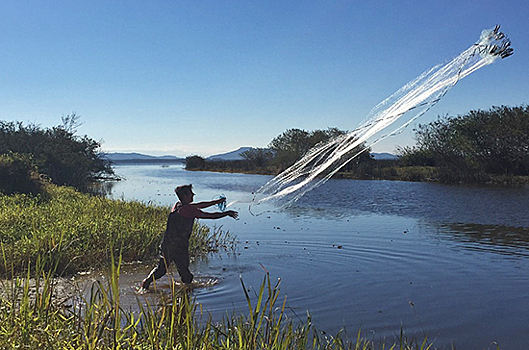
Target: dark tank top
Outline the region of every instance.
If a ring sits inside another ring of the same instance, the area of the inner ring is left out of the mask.
[[[180,208],[182,207],[182,203],[177,203],[175,207],[168,217],[166,230],[163,236],[162,247],[168,247],[183,248],[187,249],[188,247],[189,239],[192,232],[193,227],[195,218],[191,217],[187,217],[180,214],[179,213]]]

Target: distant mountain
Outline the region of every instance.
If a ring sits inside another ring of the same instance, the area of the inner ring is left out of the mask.
[[[213,155],[205,159],[212,161],[223,160],[240,160],[244,158],[240,154],[246,151],[252,149],[252,147],[242,147],[236,150],[226,153],[221,154]],[[398,158],[396,155],[389,153],[371,153],[372,157],[377,160],[394,160]]]
[[[251,149],[253,148],[251,147],[240,147],[239,149],[226,153],[221,154],[213,155],[205,159],[212,161],[229,160],[240,160],[244,158],[241,155],[242,153]]]
[[[159,156],[154,156],[138,153],[130,152],[132,153],[124,153],[114,152],[105,154],[106,158],[115,163],[124,163],[139,162],[143,163],[168,162],[184,162],[185,159],[169,155]],[[231,160],[242,160],[243,158],[240,154],[253,148],[251,147],[240,147],[239,149],[229,152],[210,156],[205,159],[212,161]],[[390,153],[371,153],[372,157],[377,160],[393,160],[398,158],[397,156]]]
[[[373,158],[377,160],[394,160],[398,158],[396,155],[389,153],[371,153],[372,158]]]
[[[113,162],[117,163],[122,162],[158,162],[183,161],[184,159],[173,156],[168,155],[160,156],[152,156],[139,153],[121,153],[116,152],[112,153],[105,153],[106,158],[107,158]]]

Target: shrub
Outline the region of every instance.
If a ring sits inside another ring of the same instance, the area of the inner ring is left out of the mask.
[[[36,195],[42,191],[42,183],[37,172],[37,168],[34,164],[31,156],[26,154],[10,153],[6,154],[0,154],[0,192],[4,194],[10,194],[19,193]]]
[[[115,176],[109,161],[104,158],[100,148],[100,143],[86,136],[80,137],[76,135],[76,127],[79,117],[73,114],[63,118],[63,124],[49,129],[44,129],[36,125],[24,125],[19,122],[12,122],[0,121],[0,154],[18,153],[30,155],[37,172],[47,175],[53,183],[60,185],[71,186],[83,191],[88,192],[92,184],[100,179]]]

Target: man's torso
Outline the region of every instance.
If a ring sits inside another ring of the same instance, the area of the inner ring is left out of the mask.
[[[175,249],[183,249],[187,250],[195,219],[196,211],[197,209],[193,207],[190,204],[184,205],[177,203],[171,212],[168,217],[166,230],[163,236],[162,248]]]

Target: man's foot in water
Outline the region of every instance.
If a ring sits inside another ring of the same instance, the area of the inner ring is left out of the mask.
[[[149,289],[144,288],[141,284],[139,285],[132,287],[134,290],[136,294],[140,294],[140,295],[144,294],[149,293]]]
[[[135,288],[137,293],[140,294],[144,294],[149,292],[149,285],[145,282],[147,281],[143,280],[142,283]]]

